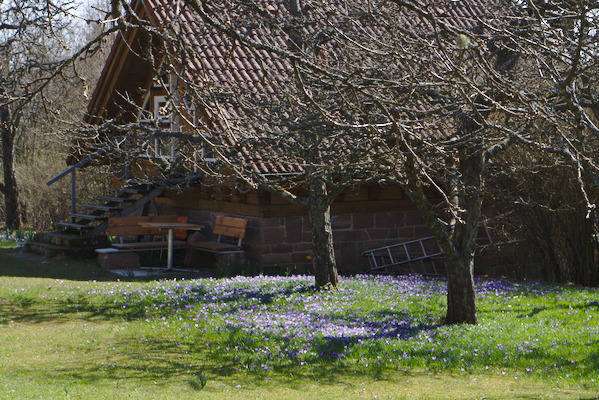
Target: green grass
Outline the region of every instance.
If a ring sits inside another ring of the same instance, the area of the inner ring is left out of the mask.
[[[444,307],[444,282],[414,278],[399,280],[366,278],[345,279],[339,293],[319,293],[312,291],[308,277],[178,280],[139,282],[100,273],[92,260],[23,260],[6,255],[15,250],[0,248],[0,399],[102,399],[106,398],[155,399],[375,399],[597,399],[599,391],[599,297],[596,289],[503,282],[481,282],[479,286],[479,326],[439,326]]]

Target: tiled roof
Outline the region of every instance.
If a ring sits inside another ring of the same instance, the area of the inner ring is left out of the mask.
[[[211,94],[220,93],[225,97],[232,92],[241,97],[248,96],[253,98],[285,91],[294,71],[288,62],[268,51],[251,49],[233,40],[205,24],[196,13],[178,0],[140,0],[154,26],[161,28],[167,27],[176,33],[180,44],[173,44],[184,76],[197,90],[204,91],[208,88]],[[449,24],[457,29],[468,29],[475,25],[479,16],[494,12],[489,8],[490,0],[464,0],[458,1],[440,0],[430,2],[426,9],[433,8],[440,21]],[[229,144],[234,147],[238,142],[249,143],[247,139],[260,134],[254,125],[245,123],[246,119],[254,117],[236,103],[226,101],[219,104],[220,128],[226,124],[231,127]],[[267,154],[250,146],[237,146],[247,162],[256,172],[265,173],[298,172],[302,170],[301,161],[291,162],[280,157],[276,163],[272,154]],[[246,34],[251,40],[283,49],[288,48],[287,38],[281,28],[276,35],[268,34],[273,32],[268,26],[253,22],[250,18],[246,18]],[[335,23],[351,23],[340,17],[345,3],[340,0],[325,0],[318,3],[322,10],[326,11],[322,18],[328,19],[323,25],[334,30]],[[263,24],[267,24],[269,12],[276,17],[286,13],[282,0],[257,0],[244,3],[247,7],[266,15]],[[352,23],[362,23],[364,32],[374,38],[385,29],[396,29],[395,26],[383,27],[374,22],[360,22],[356,18]],[[398,15],[397,26],[419,25],[416,12],[407,11]],[[318,38],[320,27],[308,24],[304,32],[312,41]],[[236,0],[217,0],[208,3],[214,7],[232,5]],[[213,120],[218,120],[217,115],[211,114],[209,120]],[[242,20],[247,16],[236,14]],[[231,7],[227,11],[234,12]],[[386,2],[380,1],[381,6]]]

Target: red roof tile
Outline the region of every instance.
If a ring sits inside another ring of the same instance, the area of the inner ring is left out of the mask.
[[[216,90],[223,92],[231,91],[249,96],[271,93],[280,93],[281,89],[288,87],[286,81],[291,79],[292,69],[289,62],[264,50],[253,50],[234,42],[228,37],[205,24],[191,8],[176,0],[139,0],[147,12],[152,22],[160,28],[170,26],[181,32],[179,38],[183,45],[180,50],[181,60],[185,60],[185,79],[194,84],[201,85],[208,83]],[[460,29],[472,27],[476,22],[474,15],[482,15],[493,12],[489,7],[490,2],[486,0],[455,1],[439,0],[431,3],[440,20]],[[326,14],[321,21],[322,25],[306,25],[304,34],[312,40],[323,37],[319,29],[334,29],[337,24],[359,23],[364,33],[369,34],[374,42],[377,36],[386,29],[392,30],[398,28],[393,26],[382,27],[372,23],[343,19],[343,1],[339,0],[324,1]],[[272,162],[272,155],[261,151],[246,151],[242,152],[256,172],[264,173],[281,172],[296,172],[302,170],[301,163],[285,163],[283,159]],[[239,105],[223,102],[221,111],[229,121],[236,121],[239,129],[234,133],[246,139],[259,134],[243,120],[253,117],[241,111]],[[274,36],[269,34],[268,20],[263,20],[264,25],[254,24],[249,37],[253,40],[287,50],[287,38],[280,28]],[[270,13],[278,17],[287,14],[282,2],[274,0],[258,0],[251,3],[255,10],[260,9],[266,14]],[[398,17],[398,25],[417,25],[423,23],[415,13],[406,11]],[[245,15],[236,15],[240,20],[248,23],[253,22]],[[230,0],[215,0],[221,5]],[[324,63],[326,59],[321,58],[314,61]],[[213,114],[210,118],[217,121],[217,115]],[[234,140],[230,139],[229,144],[234,145]],[[329,57],[329,61],[334,62],[334,57]],[[324,42],[322,46],[332,46]]]

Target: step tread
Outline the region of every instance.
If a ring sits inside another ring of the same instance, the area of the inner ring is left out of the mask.
[[[117,202],[121,203],[126,202],[133,202],[137,200],[133,198],[127,198],[111,196],[97,196],[97,199],[109,202]]]
[[[55,244],[40,242],[30,242],[26,244],[29,246],[34,246],[41,247],[49,249],[63,250],[67,250],[71,249],[71,247],[65,246],[60,246]]]
[[[113,187],[112,190],[118,192],[123,192],[127,193],[140,194],[148,193],[152,190],[147,188],[131,187]]]
[[[101,205],[89,204],[91,205],[83,205],[84,208],[88,208],[93,209],[107,211],[115,211],[122,210],[122,207],[111,206]]]
[[[92,220],[103,220],[108,219],[108,216],[102,215],[95,215],[80,213],[72,213],[71,216],[76,218]]]
[[[82,224],[73,223],[69,222],[59,222],[55,224],[57,225],[70,228],[72,228],[81,230],[88,229],[93,229],[94,227],[95,226],[91,226]]]

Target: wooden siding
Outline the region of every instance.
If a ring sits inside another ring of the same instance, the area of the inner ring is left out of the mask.
[[[158,204],[173,207],[202,210],[257,217],[270,217],[299,216],[306,215],[307,211],[303,208],[289,203],[284,199],[265,190],[256,190],[243,194],[235,191],[228,187],[196,187],[181,193],[167,191],[165,196],[156,200]],[[376,211],[411,211],[415,210],[413,203],[407,198],[399,186],[389,186],[369,185],[354,189],[350,189],[342,193],[332,206],[332,214],[365,213]]]

